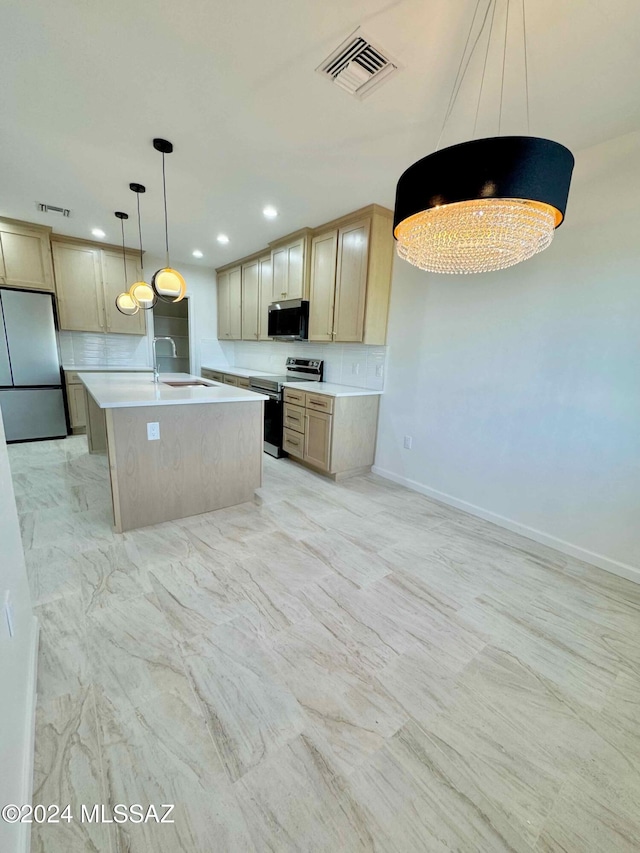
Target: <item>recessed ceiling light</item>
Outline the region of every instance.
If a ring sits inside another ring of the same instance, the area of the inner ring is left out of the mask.
[[[227,235],[223,234],[218,234],[217,239],[218,242],[222,244],[228,244],[229,242],[229,238]]]
[[[203,256],[203,252],[199,250],[194,250],[192,253],[193,256],[197,258],[202,258]]]
[[[278,215],[278,211],[273,205],[268,205],[263,208],[263,215],[268,219],[275,219]]]
[[[103,238],[106,236],[105,232],[101,229],[97,228],[93,228],[91,234],[92,232],[92,235],[98,238]]]

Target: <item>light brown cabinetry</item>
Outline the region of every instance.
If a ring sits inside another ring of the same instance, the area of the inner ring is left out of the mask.
[[[223,382],[223,375],[221,372],[210,370],[211,369],[202,368],[201,375],[203,378],[218,382]]]
[[[258,336],[259,340],[271,340],[268,335],[268,307],[272,301],[272,263],[271,256],[267,255],[259,259],[259,297]]]
[[[334,330],[334,306],[335,302],[338,237],[337,229],[333,229],[328,232],[323,233],[313,237],[311,251],[310,295],[309,340],[318,341],[332,341]]]
[[[71,384],[67,381],[67,397],[71,427],[74,433],[80,433],[86,430],[87,417],[86,404],[86,394],[84,386],[79,382]]]
[[[374,461],[379,399],[377,395],[366,395],[339,397],[284,388],[284,409],[283,448],[291,455],[317,470],[328,474],[334,479],[340,479],[369,470]]]
[[[242,265],[241,311],[242,315],[241,331],[243,340],[258,340],[259,332],[260,273],[260,265],[258,259]]]
[[[378,344],[385,342],[393,256],[393,239],[391,233],[390,211],[374,206],[359,212],[368,215],[357,217],[353,215],[336,221],[333,227],[313,237],[310,279],[310,340]]]
[[[308,273],[311,229],[304,229],[272,245],[271,254],[272,278],[272,293],[273,301],[282,301],[294,299],[306,299],[308,292]]]
[[[234,376],[226,374],[225,374],[223,378],[223,383],[229,385],[233,386],[237,386],[238,384],[238,378]]]
[[[15,220],[0,220],[0,284],[12,287],[54,291],[54,279],[51,259],[50,238],[51,229]]]
[[[241,302],[242,298],[242,269],[240,265],[226,270],[217,274],[218,314],[218,339],[223,340],[241,340],[242,324]]]
[[[120,313],[115,306],[115,297],[125,289],[125,280],[122,255],[115,250],[106,249],[81,241],[68,241],[53,239],[52,247],[60,328],[65,330],[142,335],[146,334],[146,312],[141,310],[135,316],[127,316]],[[139,276],[136,254],[126,253],[126,283],[129,287]]]

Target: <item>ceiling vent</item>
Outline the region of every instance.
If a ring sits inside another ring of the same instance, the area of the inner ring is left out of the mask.
[[[37,209],[42,212],[48,213],[52,213],[64,216],[65,217],[70,217],[71,210],[69,209],[57,206],[40,203],[37,203]]]
[[[356,29],[316,70],[320,73],[351,94],[360,99],[367,96],[401,67],[388,53],[370,40],[360,29]]]

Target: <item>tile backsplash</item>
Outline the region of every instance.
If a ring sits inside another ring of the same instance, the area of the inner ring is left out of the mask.
[[[103,367],[134,367],[149,368],[151,364],[148,337],[135,335],[90,333],[84,332],[59,331],[58,336],[62,365],[84,367],[96,366]]]
[[[290,356],[324,359],[324,381],[377,390],[383,390],[387,347],[381,346],[373,346],[354,344],[322,344],[298,342],[264,342],[237,341],[233,342],[216,342],[223,354],[227,366],[245,367],[268,372],[285,373],[286,358]],[[205,350],[203,346],[202,366],[224,367],[225,363],[219,357],[207,359]]]

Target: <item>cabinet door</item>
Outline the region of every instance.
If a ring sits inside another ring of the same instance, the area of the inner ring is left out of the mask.
[[[96,332],[105,331],[104,302],[102,282],[100,250],[84,245],[53,242],[53,251],[60,329]]]
[[[287,299],[302,299],[304,296],[304,250],[305,242],[303,238],[287,246]]]
[[[229,272],[222,272],[217,275],[217,297],[218,319],[218,340],[224,340],[229,338]]]
[[[67,385],[68,401],[71,424],[72,428],[79,428],[86,427],[86,403],[85,390],[82,384]]]
[[[367,279],[370,220],[366,219],[341,228],[338,233],[338,253],[336,283],[336,296],[334,326],[334,340],[341,342],[359,342],[363,341],[365,303]]]
[[[16,287],[32,288],[53,291],[54,287],[48,234],[17,227],[0,225],[0,239],[4,269],[2,275],[6,284]]]
[[[260,270],[258,260],[245,264],[242,268],[242,340],[258,340],[258,317],[260,290]]]
[[[336,229],[313,238],[311,252],[310,310],[309,323],[309,339],[315,341],[331,341],[333,337],[334,307],[336,280],[338,233]]]
[[[240,266],[229,271],[229,339],[240,340],[242,336],[242,271]]]
[[[118,311],[115,302],[117,296],[122,292],[129,289],[131,285],[139,279],[139,271],[136,256],[126,255],[126,281],[124,273],[122,253],[102,251],[102,270],[106,325],[106,331],[112,333],[142,335],[146,334],[146,311],[142,308],[134,316],[127,316]]]
[[[270,340],[268,333],[268,306],[273,301],[272,296],[272,270],[271,257],[267,256],[259,260],[259,274],[260,278],[259,285],[259,327],[258,331],[260,340]]]
[[[306,410],[305,418],[304,459],[319,468],[330,471],[330,459],[332,416],[325,413]]]
[[[288,251],[287,247],[282,247],[272,251],[271,257],[272,269],[272,301],[278,301],[287,297],[288,259]]]

